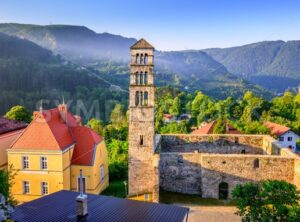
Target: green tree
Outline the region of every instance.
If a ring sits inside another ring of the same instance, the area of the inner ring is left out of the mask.
[[[179,116],[181,114],[182,110],[181,103],[179,97],[176,97],[173,102],[172,106],[170,108],[170,112],[169,110],[170,114],[171,114],[175,116]]]
[[[23,121],[28,123],[30,122],[32,118],[31,115],[27,109],[23,106],[17,105],[18,106],[13,106],[5,115],[6,118],[19,121]]]
[[[126,111],[125,110],[124,106],[120,104],[116,104],[114,108],[111,113],[110,118],[112,125],[118,128],[122,127],[126,125],[127,125]]]
[[[95,131],[97,134],[102,135],[103,135],[103,124],[101,120],[95,118],[91,118],[93,119],[90,119],[86,125]]]
[[[109,156],[109,173],[110,181],[116,180],[125,179],[127,178],[128,168],[128,142],[126,141],[122,141],[114,139],[112,139],[110,143],[107,145]]]
[[[224,134],[226,132],[226,128],[225,121],[224,122],[223,118],[218,118],[218,120],[217,120],[215,125],[213,129],[213,133],[216,134]]]
[[[15,170],[12,165],[8,165],[8,170],[0,170],[0,194],[4,195],[7,201],[7,203],[13,206],[17,205],[17,201],[14,198],[11,193],[11,189],[14,183],[14,179],[18,171]]]
[[[247,183],[243,185],[237,185],[234,189],[232,193],[233,199],[236,203],[238,209],[237,214],[242,217],[242,222],[250,222],[255,221],[259,222],[270,221],[276,221],[280,222],[289,221],[294,221],[296,222],[295,218],[299,218],[299,196],[296,189],[295,185],[289,183],[285,181],[269,180],[256,183]]]

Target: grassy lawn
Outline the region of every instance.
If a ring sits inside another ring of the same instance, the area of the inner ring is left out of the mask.
[[[125,190],[125,186],[123,182],[123,180],[119,181],[114,181],[110,182],[109,187],[106,188],[101,194],[101,195],[112,196],[116,197],[125,198],[126,196]]]
[[[208,206],[234,206],[234,203],[231,201],[226,200],[222,200],[206,198],[202,198],[196,195],[190,195],[177,193],[164,191],[160,191],[160,203],[170,204],[174,203],[188,205]]]

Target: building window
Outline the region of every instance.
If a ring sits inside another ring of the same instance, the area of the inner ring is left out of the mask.
[[[144,200],[148,201],[149,199],[149,194],[144,194]]]
[[[86,193],[86,181],[85,177],[82,177],[83,187],[83,193]],[[78,177],[77,180],[77,191],[80,192],[80,177]]]
[[[27,156],[23,156],[22,159],[22,168],[25,169],[29,169],[29,157]]]
[[[104,171],[104,165],[101,165],[100,168],[100,180],[103,181],[105,176]]]
[[[140,74],[140,85],[143,85],[144,83],[144,76],[142,71]]]
[[[146,106],[148,105],[148,92],[144,92],[144,98],[143,105]]]
[[[140,64],[143,64],[144,62],[144,58],[142,53],[140,56]]]
[[[141,105],[142,106],[147,106],[148,104],[148,92],[136,91],[135,96],[135,106]]]
[[[138,64],[139,64],[139,54],[136,54],[136,59],[135,63]]]
[[[140,80],[139,79],[140,76],[137,71],[135,74],[135,81],[136,85],[138,85]]]
[[[45,195],[49,193],[48,188],[48,183],[46,182],[41,182],[41,195]]]
[[[148,54],[145,54],[144,60],[144,64],[147,65],[148,63]]]
[[[219,185],[219,199],[221,199],[226,200],[228,197],[229,192],[229,188],[228,183],[225,182],[221,182]]]
[[[284,141],[284,137],[280,136],[282,137],[279,137],[279,141],[282,142]]]
[[[293,138],[292,137],[288,137],[288,141],[293,141]]]
[[[148,83],[148,73],[146,71],[144,74],[144,84],[147,85]]]
[[[135,105],[138,106],[139,104],[139,99],[140,101],[139,96],[139,91],[136,91],[135,98]]]
[[[253,163],[254,164],[254,168],[259,168],[259,159],[255,159]]]
[[[30,186],[29,181],[23,181],[23,194],[29,194],[30,192]]]
[[[47,162],[47,157],[41,157],[41,169],[44,170],[48,169]]]
[[[139,144],[142,145],[144,144],[143,135],[140,135],[140,140]]]

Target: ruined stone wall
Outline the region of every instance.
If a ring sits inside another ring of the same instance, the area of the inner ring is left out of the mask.
[[[294,158],[294,183],[299,191],[300,189],[300,158],[299,154],[296,154],[292,152],[289,148],[284,148],[280,149],[280,155],[285,157]]]
[[[263,146],[269,144],[264,141],[264,136],[256,135],[217,135],[219,134],[203,135],[181,134],[179,135],[162,135],[161,148],[161,152],[192,152],[197,151],[200,153],[212,153],[235,154],[239,154],[243,153],[250,154],[266,154],[266,150],[262,148]]]
[[[289,157],[272,156],[264,155],[233,155],[211,154],[203,154],[201,159],[202,193],[202,197],[209,198],[218,198],[218,192],[220,182],[227,182],[229,186],[229,194],[231,194],[232,189],[238,184],[244,183],[248,181],[257,181],[270,179],[283,180],[292,183],[294,182],[294,159]],[[255,168],[254,160],[259,161],[259,167]]]
[[[190,194],[194,194],[201,195],[201,153],[161,153],[160,158],[160,186],[163,190],[182,193]]]
[[[218,198],[219,183],[223,182],[229,183],[229,194],[236,185],[251,181],[257,181],[271,179],[285,180],[292,183],[294,182],[294,159],[289,157],[260,155],[212,154],[190,153],[161,153],[160,160],[160,187],[164,190],[189,194],[196,194],[206,198]],[[257,158],[259,161],[259,168],[254,168],[254,162]]]

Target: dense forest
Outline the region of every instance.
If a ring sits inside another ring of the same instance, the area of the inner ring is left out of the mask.
[[[0,97],[0,114],[4,114],[9,108],[16,104],[23,105],[31,111],[36,110],[41,104],[41,99],[43,99],[43,104],[44,108],[50,108],[56,106],[63,98],[71,104],[70,107],[73,112],[80,114],[87,120],[93,115],[104,120],[109,114],[116,103],[121,103],[125,105],[127,104],[126,92],[116,89],[112,89],[111,84],[94,73],[85,68],[73,64],[63,59],[58,55],[53,55],[52,52],[42,48],[32,42],[5,35],[0,33],[0,88],[1,92]],[[90,112],[90,116],[85,114]]]

